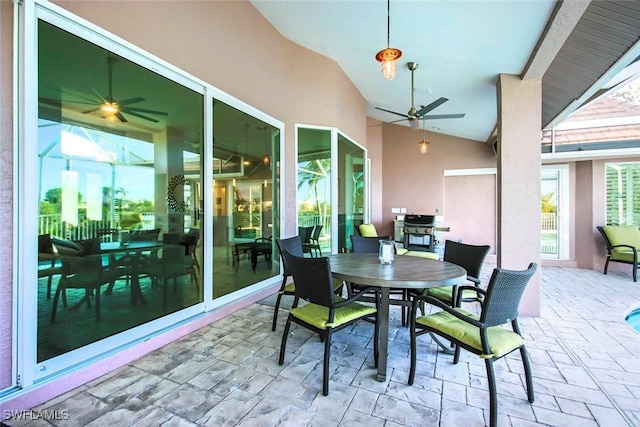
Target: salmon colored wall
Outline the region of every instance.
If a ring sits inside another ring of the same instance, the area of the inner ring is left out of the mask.
[[[484,143],[430,132],[426,132],[426,137],[430,144],[427,154],[420,154],[418,144],[423,138],[423,131],[414,131],[409,127],[391,124],[382,124],[382,143],[382,171],[383,175],[382,194],[382,218],[376,225],[380,234],[393,234],[393,221],[397,214],[391,212],[392,208],[406,208],[406,213],[427,214],[435,214],[436,209],[439,209],[446,225],[454,227],[457,225],[447,223],[447,214],[444,210],[444,169],[496,168],[496,161],[492,147]],[[472,210],[483,209],[483,206],[474,206]],[[495,201],[487,198],[487,206]]]
[[[378,120],[369,117],[367,120],[367,142],[368,156],[371,161],[370,179],[371,183],[371,222],[375,224],[381,224],[383,212],[383,191],[380,190],[383,188],[383,172],[382,149],[383,145],[382,140],[382,123]]]

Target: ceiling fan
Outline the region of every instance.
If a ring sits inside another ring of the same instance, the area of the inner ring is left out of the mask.
[[[421,106],[420,110],[417,110],[414,105],[414,94],[415,90],[414,85],[414,71],[418,68],[418,64],[414,62],[408,62],[407,66],[411,73],[411,109],[405,114],[378,107],[375,107],[376,109],[404,117],[403,119],[397,120],[389,123],[395,123],[404,120],[408,120],[410,125],[413,130],[417,130],[419,127],[419,120],[423,119],[427,120],[432,119],[440,119],[461,118],[466,117],[464,113],[457,114],[425,115],[444,103],[448,101],[448,98],[441,97],[435,101],[425,106]]]
[[[85,96],[77,96],[85,101],[75,100],[66,101],[77,104],[93,105],[94,107],[81,112],[87,114],[99,111],[102,117],[109,121],[129,122],[123,113],[155,123],[160,121],[154,118],[149,115],[168,116],[168,113],[161,111],[141,108],[130,106],[145,101],[144,97],[135,97],[122,100],[117,100],[113,95],[113,66],[118,60],[115,56],[109,55],[107,59],[108,71],[108,93],[104,96],[94,89],[92,89],[97,99]],[[59,105],[60,101],[45,98],[40,100],[45,103],[53,105]]]

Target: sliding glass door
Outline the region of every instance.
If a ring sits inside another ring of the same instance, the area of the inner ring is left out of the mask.
[[[298,230],[301,237],[309,236],[313,229],[320,229],[317,235],[322,254],[351,250],[350,235],[355,232],[355,226],[363,222],[366,214],[366,178],[365,169],[366,150],[335,129],[304,127],[299,127],[297,134],[298,160],[297,165],[297,178],[298,182],[297,201]]]

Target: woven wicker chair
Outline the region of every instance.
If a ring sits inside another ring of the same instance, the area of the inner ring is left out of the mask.
[[[292,273],[282,258],[283,264],[283,277],[276,301],[274,311],[272,323],[272,331],[275,331],[276,327],[279,309],[283,295],[295,296],[295,282],[286,283],[292,277]],[[280,254],[285,250],[296,256],[303,257],[303,246],[301,236],[295,236],[290,238],[280,239],[276,239],[276,243]],[[335,280],[334,283],[334,293],[341,294],[342,292],[343,282]]]
[[[480,276],[486,257],[490,249],[490,245],[471,245],[463,243],[446,240],[443,261],[450,262],[465,268],[467,272],[467,281],[471,282],[478,289],[481,283]],[[427,289],[427,294],[453,306],[453,304],[456,299],[456,286],[450,287],[440,287]],[[477,293],[475,289],[467,289],[461,292],[460,302],[468,302],[479,301],[481,298],[481,294]]]
[[[364,318],[374,318],[374,360],[377,367],[378,344],[379,338],[379,322],[377,306],[364,305],[357,302],[362,295],[371,289],[366,289],[361,293],[355,295],[348,299],[335,295],[329,259],[325,257],[307,258],[296,256],[285,250],[281,253],[284,263],[292,274],[296,283],[295,292],[294,308],[290,310],[283,333],[278,363],[282,365],[284,361],[287,340],[292,322],[318,333],[324,343],[323,372],[323,395],[327,397],[329,390],[329,369],[330,351],[333,333],[351,325]],[[297,307],[300,299],[306,300],[308,304]]]
[[[527,270],[521,271],[494,269],[486,291],[472,286],[460,286],[460,290],[469,289],[484,295],[480,317],[458,306],[459,301],[452,307],[436,298],[427,295],[414,297],[412,305],[410,322],[411,362],[408,384],[413,385],[416,368],[417,336],[427,333],[435,334],[453,343],[455,347],[453,363],[458,364],[461,348],[476,354],[485,361],[490,395],[490,427],[497,426],[497,410],[498,402],[493,362],[516,350],[520,351],[525,373],[528,400],[531,404],[534,400],[534,394],[531,369],[524,339],[521,334],[518,323],[518,308],[523,292],[537,268],[536,263],[531,263]],[[418,304],[422,301],[435,305],[443,310],[430,315],[417,317]],[[510,322],[512,330],[502,327]]]

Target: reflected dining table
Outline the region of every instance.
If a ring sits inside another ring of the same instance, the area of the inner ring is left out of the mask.
[[[131,241],[126,244],[115,242],[102,242],[100,245],[100,252],[104,254],[109,254],[114,256],[118,254],[127,259],[131,282],[130,284],[131,294],[131,301],[134,306],[139,302],[146,306],[147,302],[142,293],[139,281],[139,269],[142,257],[146,256],[145,253],[162,247],[162,243],[155,241]],[[115,262],[115,257],[113,261]]]
[[[390,288],[421,289],[436,287],[459,285],[465,281],[467,274],[465,269],[453,263],[431,259],[404,255],[396,256],[392,264],[381,264],[377,253],[340,253],[329,256],[333,277],[346,282],[377,287],[380,291],[380,304],[379,308],[380,328],[377,381],[386,381],[389,328],[389,307],[390,303],[389,292]]]

